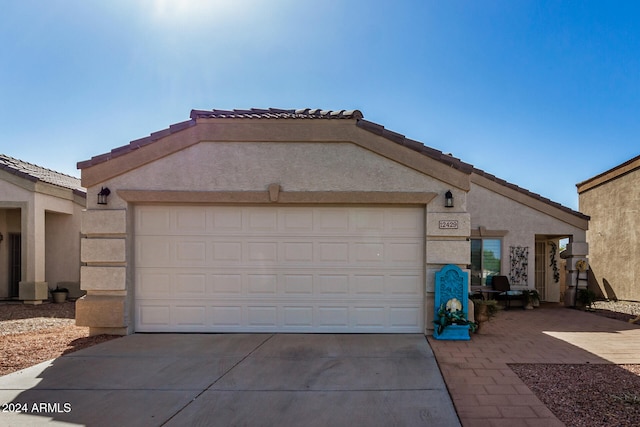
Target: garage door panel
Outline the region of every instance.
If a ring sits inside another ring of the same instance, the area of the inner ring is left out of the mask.
[[[365,234],[368,232],[378,235],[379,231],[384,229],[385,219],[384,211],[377,209],[363,209],[351,215],[351,229],[356,232]]]
[[[263,332],[421,332],[423,323],[424,211],[418,208],[293,207],[144,206],[136,208],[136,331]],[[150,218],[151,224],[144,224],[141,218]],[[405,221],[402,225],[393,224],[393,220]]]
[[[336,294],[340,296],[344,295],[349,293],[349,275],[342,275],[330,274],[332,275],[319,274],[317,282],[318,284],[317,290],[317,294],[323,295],[327,295]]]
[[[395,210],[388,211],[388,219],[385,224],[385,229],[391,234],[398,237],[413,237],[421,235],[424,229],[423,223],[423,218],[414,214],[413,212],[405,210]]]
[[[390,307],[389,311],[390,327],[393,328],[405,328],[410,327],[421,321],[422,312],[419,307]]]
[[[284,328],[290,327],[301,328],[299,327],[313,328],[314,311],[314,307],[309,305],[305,306],[289,306],[285,305],[282,310],[283,324]]]
[[[172,330],[185,332],[190,331],[210,332],[213,326],[217,332],[240,332],[261,331],[302,332],[320,331],[327,332],[415,332],[416,324],[421,324],[422,310],[418,304],[363,304],[358,302],[346,303],[313,303],[275,302],[271,304],[265,303],[253,305],[238,301],[227,305],[204,305],[197,301],[192,302],[166,304],[150,303],[139,306],[137,313],[139,326],[148,332]]]
[[[144,236],[136,239],[135,250],[135,256],[137,265],[141,267],[148,266],[158,266],[169,265],[172,261],[173,258],[171,242],[167,238],[159,237]]]
[[[275,295],[277,292],[277,284],[278,282],[276,274],[249,274],[247,278],[247,294],[252,295],[257,295],[263,297],[267,294]]]
[[[310,275],[294,274],[284,274],[282,283],[283,285],[282,293],[285,295],[296,295],[309,296],[313,295],[314,289],[313,285],[314,281],[314,276],[309,274]]]
[[[282,261],[285,263],[304,263],[311,264],[314,260],[314,248],[313,242],[282,242],[281,246],[282,248]]]
[[[320,305],[317,309],[317,325],[319,329],[332,330],[349,330],[349,315],[350,311],[348,305],[335,306],[325,305]]]
[[[175,274],[175,283],[173,288],[175,291],[174,296],[179,297],[183,296],[190,297],[198,296],[203,297],[206,295],[206,274]]]
[[[416,242],[401,242],[399,243],[390,243],[388,246],[388,260],[392,265],[397,266],[403,264],[408,264],[415,265],[421,261],[420,256],[423,253],[420,249],[420,244]]]
[[[280,229],[286,234],[299,235],[312,235],[314,231],[314,215],[313,211],[305,210],[299,210],[295,211],[284,211],[281,216],[282,222]]]
[[[349,244],[345,242],[318,242],[318,262],[323,263],[338,263],[346,266],[349,262]]]
[[[361,298],[367,295],[377,295],[389,298],[395,297],[416,299],[421,297],[423,285],[422,276],[418,273],[406,273],[400,268],[396,272],[373,274],[371,270],[335,269],[333,274],[326,274],[306,269],[277,270],[272,268],[264,269],[259,268],[241,272],[231,269],[190,268],[187,274],[183,269],[167,268],[146,268],[138,270],[136,278],[137,284],[137,296],[148,298],[161,295],[179,297],[183,295],[196,294],[203,296],[220,298],[230,294],[241,294],[249,298],[255,293],[263,296],[274,295],[305,298],[309,296],[331,298],[342,298],[346,297]]]
[[[356,306],[352,311],[352,325],[356,330],[369,329],[373,328],[378,329],[383,328],[387,322],[387,313],[385,307],[381,305],[382,306]]]
[[[367,295],[377,295],[381,296],[384,295],[385,287],[385,279],[384,275],[370,275],[372,274],[364,275],[357,274],[352,277],[352,293],[360,297]]]
[[[169,298],[171,296],[172,284],[172,278],[170,272],[142,272],[138,271],[136,278],[136,298],[155,297]]]
[[[145,304],[139,307],[137,314],[138,322],[145,328],[158,330],[158,326],[162,330],[171,326],[171,308],[169,304],[164,304],[160,305],[156,304]]]
[[[266,327],[270,327],[275,328],[278,326],[277,319],[277,314],[278,310],[276,305],[267,305],[253,306],[251,305],[247,307],[248,326]]]
[[[218,207],[215,209],[210,209],[210,222],[209,231],[214,231],[219,234],[242,232],[243,228],[242,216],[236,207]]]
[[[207,243],[203,240],[196,241],[184,241],[175,243],[176,251],[175,250],[176,257],[173,263],[174,264],[182,266],[189,266],[204,265],[207,260]]]
[[[195,326],[204,327],[208,325],[206,311],[207,313],[206,305],[176,305],[172,311],[172,315],[175,325],[180,326]]]
[[[386,290],[389,295],[405,295],[417,297],[422,294],[422,287],[423,285],[421,276],[417,274],[409,275],[411,274],[404,274],[400,275],[396,274],[387,275],[386,286],[387,284]]]
[[[218,329],[227,328],[240,329],[245,323],[243,320],[243,309],[242,305],[238,304],[237,305],[221,306],[212,306],[211,311],[211,326]]]
[[[364,263],[371,264],[380,264],[384,262],[384,245],[381,243],[356,243],[352,245],[352,259],[356,262],[360,264]]]
[[[206,233],[207,229],[207,222],[206,218],[207,214],[206,210],[185,208],[187,209],[177,209],[175,213],[175,229],[180,234],[191,234],[198,233],[196,234]]]
[[[162,235],[171,229],[171,212],[167,210],[157,209],[138,209],[135,214],[136,219],[135,224],[136,232],[142,235],[154,234],[158,235]]]
[[[224,266],[228,263],[233,263],[238,264],[242,262],[242,242],[224,241],[214,241],[212,244],[212,262],[217,263],[222,263]]]
[[[211,274],[211,293],[214,295],[234,294],[238,294],[242,292],[242,275],[230,273],[231,274],[217,274],[213,273],[215,274]]]
[[[278,231],[277,210],[266,208],[254,208],[246,211],[245,215],[247,218],[247,231],[254,233],[274,233]]]
[[[251,262],[257,261],[264,262],[269,262],[274,263],[278,261],[278,242],[267,241],[269,242],[247,242],[246,246],[247,246],[248,261]]]

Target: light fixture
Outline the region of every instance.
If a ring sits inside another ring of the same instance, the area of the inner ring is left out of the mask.
[[[97,196],[97,204],[104,205],[108,204],[107,203],[107,198],[110,194],[111,193],[108,187],[102,187],[100,191]]]
[[[450,208],[454,207],[453,195],[452,195],[451,191],[447,191],[445,194],[445,206],[446,208]]]

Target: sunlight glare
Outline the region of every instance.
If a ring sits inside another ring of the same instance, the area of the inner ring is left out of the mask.
[[[160,23],[166,24],[171,22],[178,23],[186,21],[198,21],[214,19],[227,18],[232,14],[237,13],[248,4],[244,1],[222,0],[153,0],[152,16],[153,20]]]

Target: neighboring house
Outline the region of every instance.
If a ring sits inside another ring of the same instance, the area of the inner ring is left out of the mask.
[[[363,119],[359,111],[342,111],[256,109],[241,111],[191,111],[191,119],[78,164],[89,195],[83,225],[81,285],[88,294],[76,304],[76,324],[90,327],[91,334],[144,332],[427,332],[433,328],[434,273],[447,264],[455,264],[472,274],[474,283],[485,284],[496,274],[508,275],[516,288],[538,288],[545,300],[560,301],[558,274],[554,269],[559,239],[568,238],[568,283],[575,273],[574,262],[587,256],[585,236],[589,218],[488,174],[452,157]],[[105,204],[98,204],[97,193],[109,193]],[[444,206],[450,194],[453,206]]]
[[[79,179],[4,155],[0,153],[0,299],[20,299],[27,303],[37,304],[48,298],[48,289],[54,289],[60,282],[72,288],[74,283],[79,292],[80,266],[80,231],[81,213],[86,203],[86,196]]]
[[[640,231],[640,155],[631,160],[578,184],[579,202],[580,209],[591,216],[591,226],[587,236],[591,254],[590,259],[590,276],[605,297],[613,299],[640,301]]]

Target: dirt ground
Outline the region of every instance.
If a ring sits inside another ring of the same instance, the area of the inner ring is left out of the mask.
[[[75,302],[66,302],[61,304],[47,303],[35,306],[18,303],[0,303],[0,376],[8,374],[37,364],[117,337],[108,335],[89,336],[89,327],[75,327]]]

